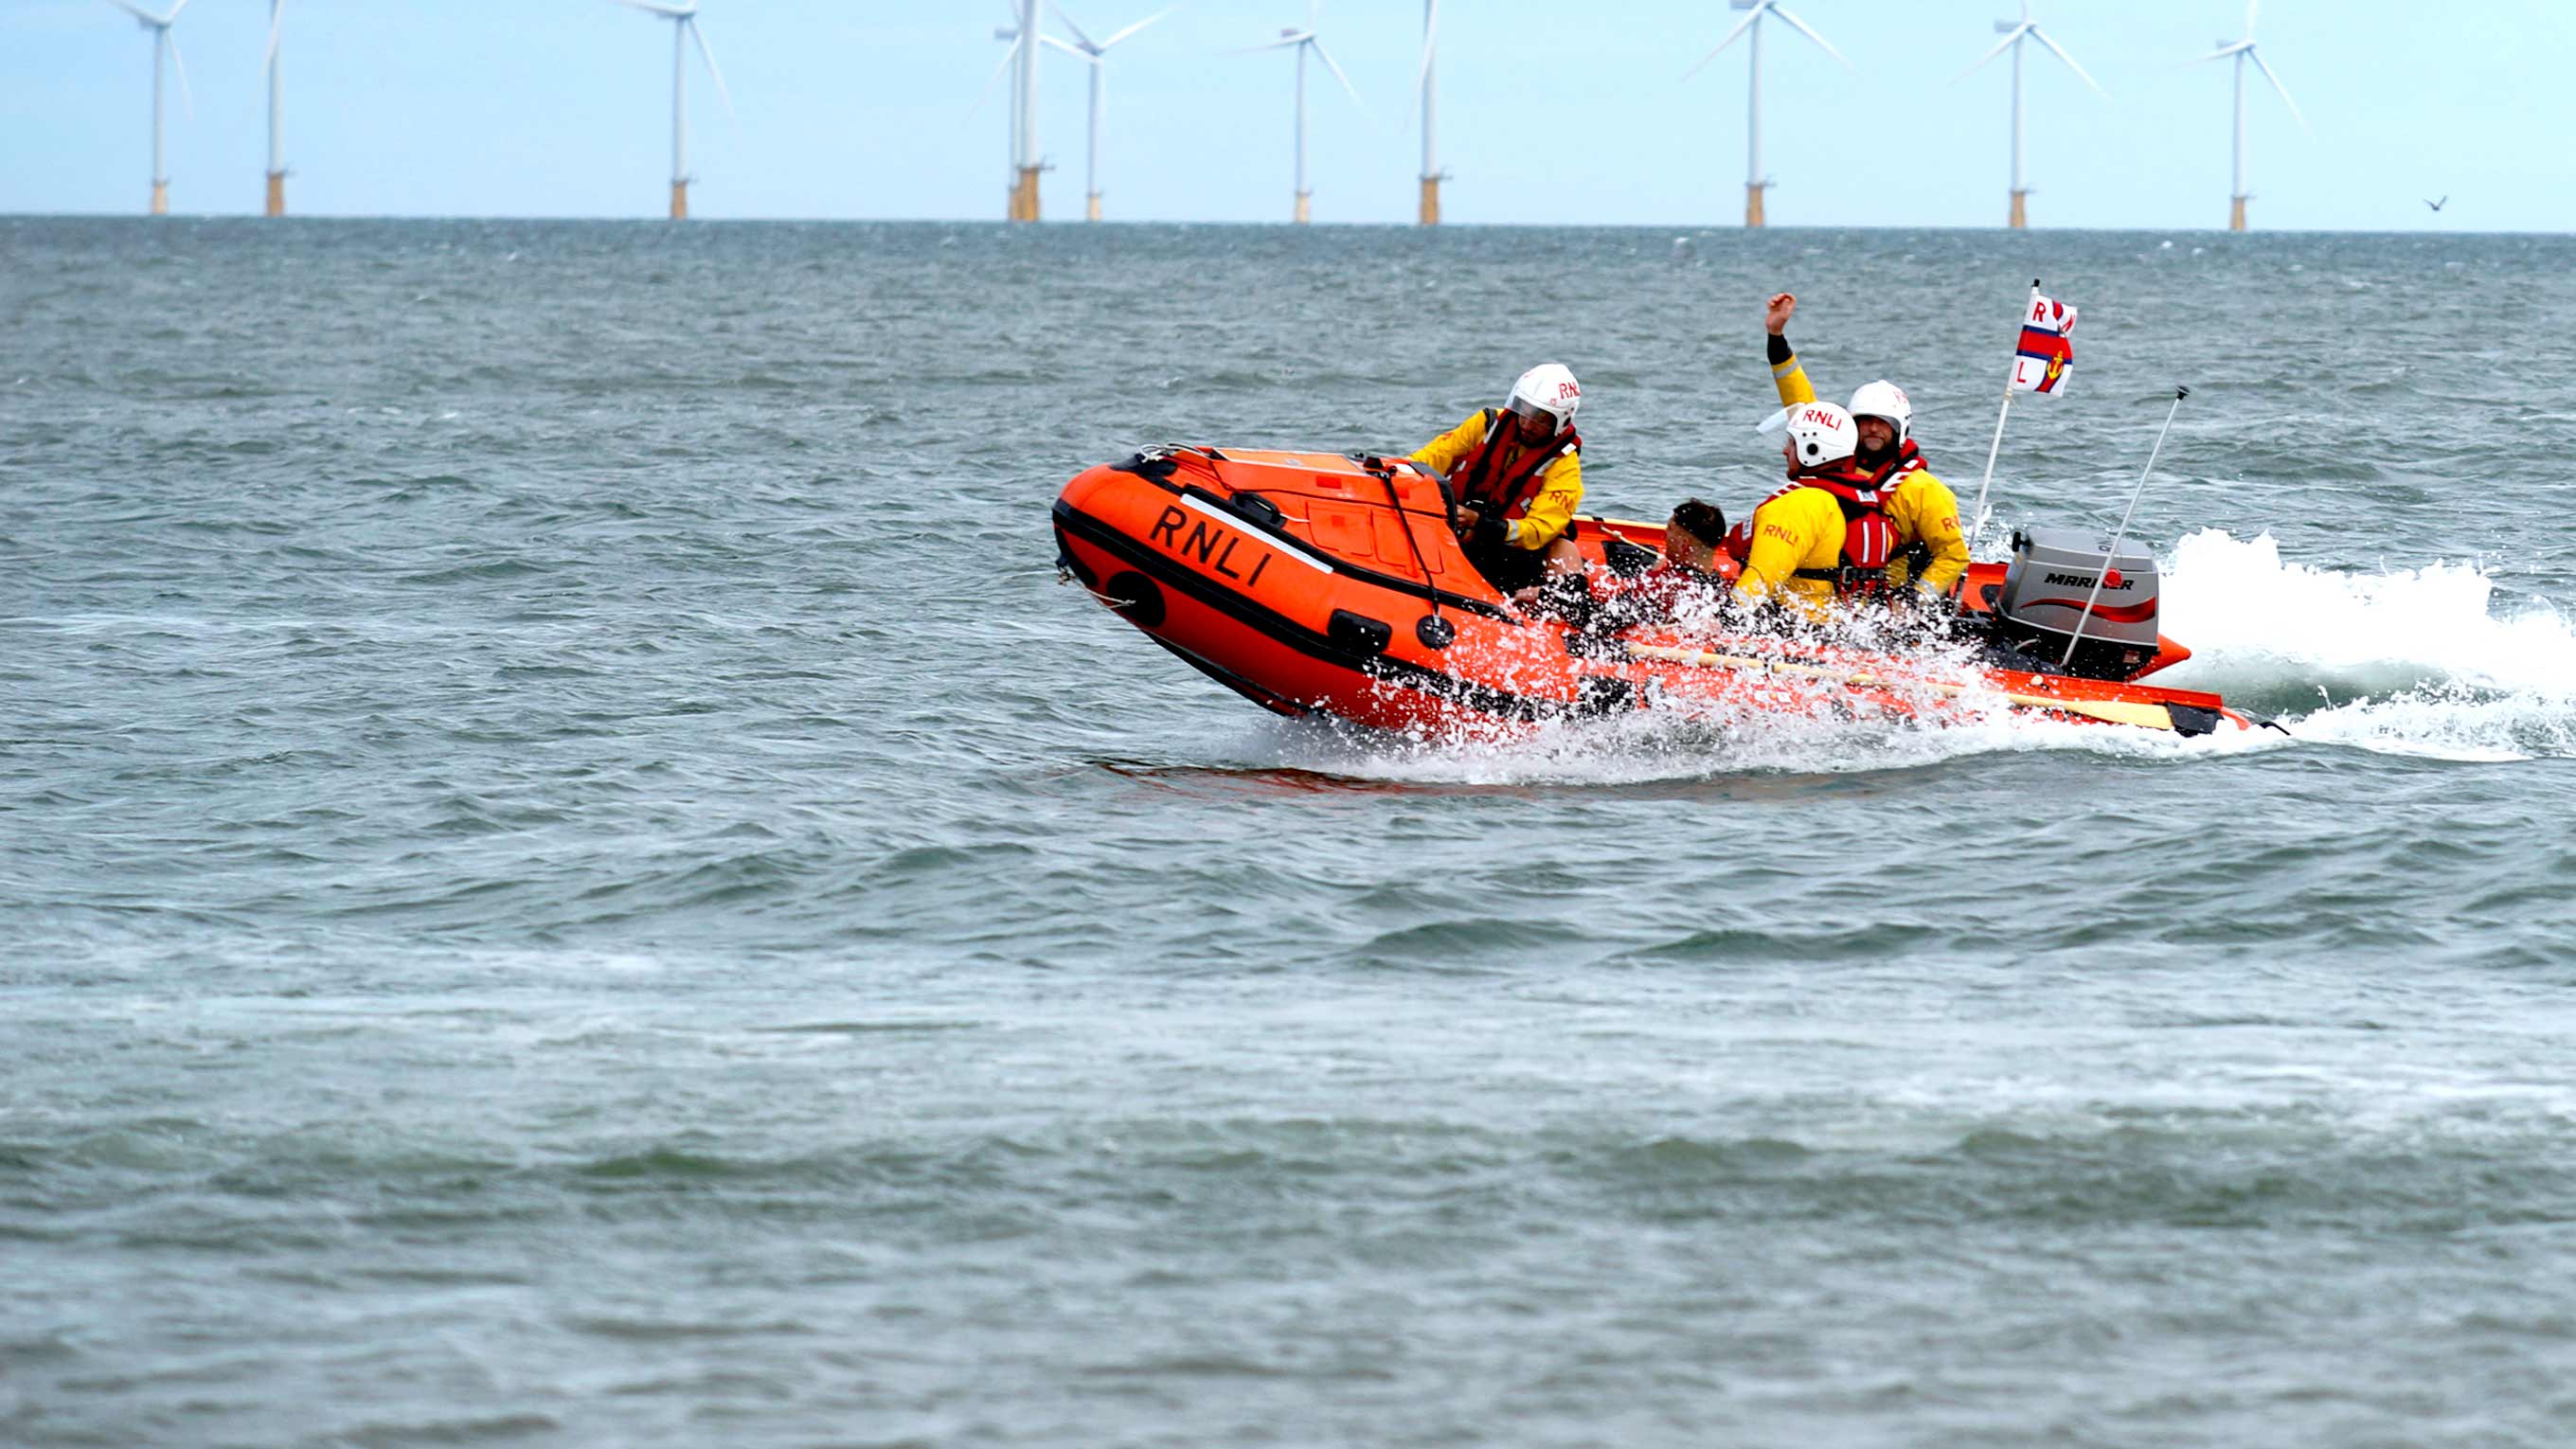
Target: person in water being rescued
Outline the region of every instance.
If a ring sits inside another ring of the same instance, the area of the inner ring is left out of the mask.
[[[1544,576],[1581,581],[1583,561],[1573,541],[1573,513],[1583,494],[1580,466],[1580,440],[1573,425],[1581,394],[1573,374],[1562,364],[1543,363],[1520,375],[1502,408],[1483,408],[1409,456],[1449,479],[1457,503],[1456,524],[1468,558],[1497,589],[1507,594],[1538,584]]]
[[[1830,402],[1810,401],[1785,410],[1787,438],[1783,451],[1789,483],[1758,506],[1742,531],[1747,550],[1731,598],[1736,604],[1757,608],[1786,606],[1811,621],[1831,619],[1840,600],[1881,595],[1895,535],[1876,476],[1859,468],[1855,455],[1859,434],[1848,411]]]
[[[1885,513],[1897,536],[1886,579],[1890,599],[1946,598],[1971,562],[1954,492],[1930,472],[1910,434],[1911,399],[1894,383],[1879,379],[1856,389],[1847,407],[1859,432],[1854,461],[1887,495]],[[1780,404],[1790,407],[1817,400],[1815,392],[1784,332],[1797,304],[1794,294],[1783,292],[1768,299],[1765,310],[1768,355]]]
[[[1715,559],[1728,530],[1722,510],[1695,497],[1677,506],[1665,524],[1663,556],[1651,567],[1625,583],[1602,604],[1594,627],[1603,633],[1642,624],[1669,623],[1703,615],[1713,616],[1727,596],[1727,581],[1716,572]]]

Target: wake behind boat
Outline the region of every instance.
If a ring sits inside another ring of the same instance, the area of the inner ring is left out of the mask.
[[[2016,712],[2197,736],[2259,724],[2215,695],[2141,682],[2190,654],[2160,633],[2154,560],[2088,534],[2048,529],[2017,535],[2011,560],[1973,563],[1950,594],[1949,645],[1920,649],[1692,617],[1613,630],[1587,628],[1513,603],[1471,565],[1452,528],[1453,504],[1438,476],[1410,462],[1335,454],[1165,446],[1076,475],[1053,506],[1060,572],[1189,665],[1266,708],[1290,717],[1321,713],[1372,727],[1419,734],[1660,708],[1723,714],[1751,711],[1946,723]],[[1637,579],[1656,563],[1662,525],[1586,516],[1576,538],[1587,566],[1608,580]]]

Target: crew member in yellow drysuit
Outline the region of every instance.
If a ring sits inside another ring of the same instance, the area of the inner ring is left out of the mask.
[[[1732,597],[1738,604],[1755,607],[1777,602],[1817,622],[1832,617],[1838,598],[1881,594],[1894,534],[1884,510],[1885,495],[1853,459],[1858,433],[1847,411],[1833,403],[1810,401],[1787,410],[1787,485],[1761,503],[1739,533],[1744,550]]]
[[[1506,594],[1541,583],[1542,575],[1581,579],[1582,559],[1572,540],[1573,513],[1581,498],[1580,439],[1572,425],[1581,394],[1570,369],[1550,362],[1530,369],[1517,380],[1504,408],[1480,410],[1409,456],[1449,478],[1458,504],[1457,526],[1468,557],[1495,587]]]
[[[1910,401],[1901,389],[1884,380],[1868,383],[1854,393],[1848,406],[1860,435],[1854,459],[1860,471],[1872,476],[1885,497],[1885,514],[1897,537],[1886,580],[1891,598],[1946,597],[1971,562],[1954,493],[1927,469],[1910,435]],[[1783,333],[1797,303],[1793,294],[1781,293],[1768,299],[1765,318],[1769,357],[1780,402],[1786,407],[1815,400],[1816,394]]]

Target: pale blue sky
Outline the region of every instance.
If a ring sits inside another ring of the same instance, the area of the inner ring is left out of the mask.
[[[657,216],[665,206],[669,157],[669,26],[602,0],[289,0],[285,45],[290,209],[313,215]],[[2304,132],[2268,89],[2249,81],[2251,211],[2258,229],[2576,230],[2576,2],[2480,0],[2404,5],[2268,0],[2255,34],[2313,128]],[[1719,0],[1447,0],[1440,67],[1446,211],[1453,222],[1731,226],[1741,218],[1745,70],[1740,46],[1686,83],[1680,76],[1736,19]],[[1004,96],[968,113],[1003,49],[1004,0],[704,0],[703,22],[737,102],[730,120],[692,75],[693,208],[703,217],[999,219],[1008,161]],[[2005,215],[2008,75],[2003,60],[1957,84],[2015,0],[1793,0],[1792,8],[1852,58],[1853,74],[1776,25],[1766,26],[1765,156],[1774,225],[1993,226]],[[2112,94],[2104,102],[2037,50],[2028,51],[2033,224],[2174,229],[2223,226],[2228,196],[2228,66],[2184,64],[2242,29],[2242,0],[2122,4],[2037,0],[2035,16]],[[1291,188],[1291,63],[1285,53],[1227,55],[1304,19],[1305,0],[1197,0],[1112,53],[1104,187],[1112,220],[1285,221]],[[0,212],[142,212],[148,195],[149,39],[104,0],[0,2]],[[1409,114],[1422,15],[1418,0],[1327,0],[1320,30],[1369,103],[1363,114],[1326,78],[1309,78],[1317,221],[1409,222],[1420,143]],[[173,209],[194,214],[255,212],[264,168],[263,0],[193,0],[177,27],[195,93],[193,120],[172,96],[169,138]],[[1038,107],[1049,220],[1081,214],[1085,92],[1080,63],[1046,51]],[[1065,0],[1095,37],[1149,14],[1161,0]]]

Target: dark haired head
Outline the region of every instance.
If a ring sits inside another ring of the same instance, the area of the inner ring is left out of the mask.
[[[1722,512],[1716,507],[1694,497],[1685,501],[1674,509],[1671,520],[1698,541],[1713,548],[1722,545],[1726,531],[1726,523]]]

